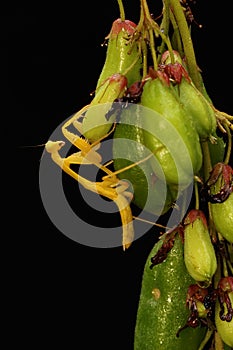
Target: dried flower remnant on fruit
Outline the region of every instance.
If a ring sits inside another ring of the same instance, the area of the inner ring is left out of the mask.
[[[151,258],[151,263],[150,268],[151,270],[154,266],[159,264],[163,262],[167,257],[167,255],[170,251],[174,245],[176,234],[181,234],[181,227],[178,227],[171,231],[166,233],[165,236],[164,240],[162,245],[156,254]]]
[[[226,321],[229,322],[232,320],[233,316],[233,306],[230,299],[229,294],[233,292],[233,277],[224,277],[222,278],[221,278],[218,284],[217,293],[218,291],[218,297],[220,305],[220,311],[219,316],[222,321]],[[224,302],[226,305],[227,312],[225,314],[224,306]]]
[[[212,170],[208,179],[204,185],[202,189],[202,194],[206,200],[210,202],[211,203],[222,203],[227,200],[230,194],[232,193],[233,189],[233,170],[231,166],[223,163],[224,162],[217,162],[219,163],[215,164]]]
[[[193,284],[188,287],[186,301],[186,305],[190,311],[190,314],[185,325],[180,328],[177,333],[177,337],[179,337],[180,333],[185,329],[189,327],[194,328],[201,326],[207,327],[211,329],[213,327],[213,323],[212,319],[214,310],[215,303],[217,298],[217,290],[211,286],[207,288],[202,288],[197,284]]]

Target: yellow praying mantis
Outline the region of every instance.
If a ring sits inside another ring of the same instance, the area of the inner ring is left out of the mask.
[[[119,180],[114,172],[113,172],[106,166],[109,164],[101,164],[102,159],[101,155],[97,152],[101,144],[100,142],[105,138],[112,133],[114,129],[114,124],[113,126],[109,133],[108,133],[100,139],[90,144],[88,140],[81,136],[79,136],[68,130],[69,125],[73,125],[81,134],[81,124],[78,120],[82,118],[84,112],[88,110],[89,105],[87,105],[71,117],[62,127],[63,134],[70,143],[80,150],[80,151],[74,153],[65,158],[62,157],[59,152],[66,142],[62,141],[53,141],[49,140],[45,145],[46,151],[51,154],[52,160],[65,172],[81,184],[86,189],[111,200],[115,203],[118,208],[120,214],[122,225],[122,245],[124,250],[130,246],[134,238],[133,218],[130,204],[133,196],[131,192],[127,191],[129,184],[125,181]],[[93,164],[106,174],[100,182],[93,182],[81,176],[71,168],[71,164]]]

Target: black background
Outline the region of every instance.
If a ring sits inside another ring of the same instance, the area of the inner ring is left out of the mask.
[[[8,312],[10,328],[14,327],[14,337],[10,337],[8,341],[17,340],[17,343],[29,348],[61,345],[64,349],[120,348],[124,350],[133,350],[133,334],[142,273],[145,260],[155,240],[156,229],[134,242],[129,251],[123,252],[122,248],[100,249],[83,246],[71,240],[56,229],[45,212],[40,196],[38,177],[40,160],[44,147],[27,147],[45,143],[55,128],[66,118],[90,102],[90,94],[94,89],[105,58],[105,48],[101,46],[111,27],[112,22],[119,16],[117,1],[101,1],[95,2],[73,3],[63,3],[52,6],[33,2],[31,6],[21,4],[3,11],[1,17],[1,44],[3,61],[2,77],[7,80],[3,92],[7,91],[7,106],[2,122],[7,123],[1,131],[7,139],[5,146],[6,165],[2,169],[7,185],[6,213],[8,217],[3,217],[5,235],[9,240],[9,250],[5,261],[6,265],[11,267],[7,274],[10,299]],[[193,24],[193,40],[198,63],[203,72],[204,81],[208,92],[216,107],[229,113],[233,113],[232,89],[231,90],[233,76],[231,62],[232,31],[230,14],[226,2],[199,1],[193,7],[196,21],[203,25],[202,30]],[[126,17],[136,22],[139,16],[139,1],[126,0],[125,5]],[[156,0],[148,2],[151,12],[157,12]]]

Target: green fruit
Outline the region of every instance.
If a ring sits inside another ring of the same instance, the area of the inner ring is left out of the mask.
[[[191,81],[189,82],[184,76],[181,81],[178,85],[178,95],[182,104],[183,104],[185,110],[189,113],[192,118],[197,131],[201,139],[210,139],[215,133],[217,125],[217,120],[215,116],[215,113],[211,105],[204,96],[200,92]]]
[[[223,138],[214,134],[215,142],[210,142],[212,141],[208,140],[208,147],[209,149],[212,166],[213,166],[219,162],[223,162],[226,149],[226,144],[223,139]]]
[[[228,242],[233,243],[233,191],[229,196],[224,202],[220,203],[210,203],[210,208],[214,224],[217,230]]]
[[[208,228],[206,219],[204,214],[201,210],[192,209],[185,218],[184,223],[184,261],[187,269],[190,275],[199,283],[201,282],[205,287],[208,287],[217,268],[217,261],[214,248],[211,240]]]
[[[214,141],[206,140],[202,143],[207,143],[209,151],[210,159],[212,167],[213,166],[219,162],[223,162],[226,150],[226,144],[223,138],[215,133],[214,135],[213,133]],[[205,179],[205,176],[207,176],[208,176],[208,173],[205,175],[205,172],[204,165],[203,165],[199,173],[199,176],[203,179]]]
[[[147,80],[144,85],[141,100],[141,105],[159,113],[164,119],[164,128],[163,133],[167,132],[167,136],[164,140],[160,142],[157,130],[159,126],[162,132],[161,126],[154,120],[153,115],[145,120],[145,144],[155,155],[159,161],[166,177],[168,183],[176,184],[180,184],[187,187],[193,180],[193,175],[199,171],[202,165],[202,153],[198,134],[189,115],[185,111],[172,88],[159,78]],[[161,150],[161,143],[163,143],[163,147]],[[171,132],[173,126],[174,132]],[[151,129],[151,133],[147,131]]]
[[[132,186],[128,189],[133,192],[133,203],[140,208],[157,215],[165,214],[172,206],[176,193],[168,188],[165,180],[158,178],[152,169],[150,159],[145,159],[150,154],[144,145],[144,135],[141,123],[142,121],[141,116],[139,112],[141,108],[139,105],[131,104],[127,108],[124,108],[121,114],[121,122],[117,124],[114,132],[113,143],[113,152],[114,168],[116,171],[120,170],[121,172],[117,175],[121,179],[128,180]],[[138,161],[142,161],[141,163],[123,171],[122,170]]]
[[[113,102],[117,99],[123,97],[127,87],[133,83],[141,80],[142,57],[139,52],[136,40],[130,44],[129,40],[129,36],[132,35],[136,27],[136,24],[128,20],[123,21],[120,19],[116,19],[113,23],[108,39],[108,44],[105,61],[100,75],[98,79],[95,94],[83,119],[82,126],[82,134],[92,143],[104,137],[110,130],[113,122],[115,121],[116,115],[111,114],[110,119],[105,117],[111,108]],[[100,103],[103,105],[99,107]]]
[[[217,330],[220,336],[224,343],[231,347],[233,347],[233,317],[230,322],[224,321],[221,320],[219,316],[220,308],[220,304],[218,300],[216,301],[215,310],[215,322]],[[233,292],[229,293],[229,295],[231,302],[232,306],[233,304]],[[226,312],[226,305],[224,305],[225,310]]]
[[[179,337],[176,336],[178,330],[186,324],[190,312],[186,306],[186,295],[189,285],[195,283],[189,274],[185,266],[183,258],[183,244],[180,237],[177,235],[174,245],[163,262],[150,269],[151,261],[151,257],[157,253],[163,242],[161,240],[156,243],[149,255],[146,262],[143,273],[141,291],[138,308],[136,321],[134,341],[134,350],[197,350],[206,333],[206,328],[198,326],[197,328],[186,328],[181,331]]]
[[[227,193],[228,195],[224,201],[220,202],[210,203],[210,208],[212,219],[217,230],[229,243],[233,243],[233,197],[232,186],[233,172],[232,167],[220,162],[215,164],[209,179],[210,185],[210,192],[212,195],[219,196],[221,201],[222,194]]]
[[[107,114],[111,108],[114,100],[123,96],[126,89],[127,84],[127,80],[125,76],[121,74],[114,74],[107,79],[99,88],[90,104],[88,109],[84,116],[82,124],[82,133],[89,142],[94,142],[101,139],[103,137],[109,132],[114,121],[117,115],[111,114],[110,118],[106,118]]]
[[[136,24],[129,20],[124,20],[118,19],[113,22],[111,30],[107,38],[108,42],[106,55],[105,62],[98,80],[97,84],[97,88],[110,76],[114,74],[119,73],[125,75],[128,81],[128,86],[130,86],[135,82],[141,80],[142,57],[139,53],[138,45],[136,41],[130,42],[129,38],[134,32],[136,28]]]
[[[181,55],[184,59],[184,55],[183,51],[181,54],[180,49],[176,48],[178,49],[173,49],[174,61],[174,63],[171,57],[169,50],[165,51],[162,55],[161,59],[161,63],[164,65],[173,64],[179,63],[178,64],[182,65],[182,70],[179,71],[179,73],[182,73],[182,76],[188,77],[188,80],[192,81],[191,78],[189,75],[188,70],[187,63],[186,65],[186,60],[181,58]],[[213,104],[211,99],[206,90],[201,73],[197,71],[198,78],[200,85],[200,91],[208,103]],[[173,37],[176,33],[174,32],[172,37],[172,41],[174,39]],[[192,82],[193,87],[195,87],[195,86]],[[179,77],[179,74],[176,76]],[[174,80],[177,82],[177,79]]]

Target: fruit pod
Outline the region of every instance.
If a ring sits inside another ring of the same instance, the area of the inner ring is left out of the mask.
[[[178,184],[184,186],[188,186],[193,180],[193,175],[199,171],[202,165],[202,153],[198,134],[190,118],[187,114],[171,88],[168,81],[158,74],[157,77],[146,81],[144,85],[141,97],[141,105],[159,113],[162,116],[159,122],[154,118],[152,112],[150,118],[145,118],[145,133],[144,137],[146,146],[153,152],[161,165],[168,183],[173,184]],[[164,134],[164,140],[159,140],[158,126],[161,130],[161,135]],[[165,125],[161,129],[161,124]]]
[[[228,286],[229,286],[229,290],[222,290],[221,292],[223,296],[221,301],[221,297],[216,300],[215,309],[215,323],[217,331],[219,334],[223,342],[232,348],[233,346],[233,281],[232,283],[233,279],[232,277],[226,277],[222,279],[227,287]],[[229,315],[227,320],[225,315]],[[221,279],[219,283],[222,283]],[[225,296],[225,301],[224,299]],[[230,314],[229,312],[230,309]]]
[[[150,153],[144,145],[144,135],[142,125],[142,120],[140,111],[142,107],[136,104],[128,104],[127,108],[124,108],[120,116],[120,123],[117,124],[114,132],[113,141],[113,158],[114,170],[119,171],[118,176],[121,179],[127,180],[131,185],[128,191],[131,190],[133,194],[133,203],[140,208],[155,215],[161,215],[168,211],[172,206],[175,199],[175,193],[171,193],[170,189],[167,186],[166,182],[159,179],[153,171],[148,156]],[[138,162],[140,164],[128,167]]]
[[[202,140],[209,139],[213,139],[213,135],[215,134],[217,126],[217,121],[214,110],[209,98],[207,98],[197,89],[189,75],[180,56],[178,52],[174,51],[174,63],[171,62],[170,52],[166,51],[162,56],[161,62],[163,63],[162,69],[169,75],[172,80],[175,87],[174,91],[176,91],[178,97],[183,106],[186,111],[191,117],[197,131],[199,135]]]
[[[217,120],[213,109],[211,105],[206,99],[202,93],[195,87],[191,80],[189,81],[184,77],[182,77],[181,81],[178,85],[178,96],[185,109],[190,115],[192,118],[197,131],[199,135],[202,140],[209,139],[211,140],[216,131],[217,124]]]
[[[100,75],[98,79],[94,97],[91,102],[82,123],[82,133],[90,142],[94,142],[105,136],[109,131],[117,115],[111,114],[110,118],[106,118],[107,113],[111,108],[111,104],[117,99],[123,97],[127,87],[133,83],[141,80],[142,56],[138,49],[137,41],[129,41],[129,36],[133,34],[136,27],[136,24],[128,20],[123,21],[118,19],[113,22],[110,33],[106,39],[108,39],[108,44],[105,61]],[[102,107],[98,105],[102,103]]]
[[[232,244],[233,242],[233,193],[231,193],[228,198],[222,203],[211,203],[210,205],[212,216],[213,221],[217,230],[228,242]]]
[[[135,82],[141,80],[142,58],[136,41],[130,41],[129,38],[134,32],[136,28],[136,24],[128,19],[123,21],[119,18],[113,22],[111,30],[109,34],[105,39],[108,40],[106,56],[104,65],[101,73],[98,79],[97,85],[97,89],[107,78],[116,73],[120,73],[125,75],[128,81],[128,87]]]
[[[217,261],[215,252],[210,236],[205,215],[201,210],[191,209],[184,220],[184,261],[187,269],[189,273],[193,278],[196,282],[204,287],[208,287],[211,284],[213,275],[215,274],[217,267]]]
[[[214,135],[213,133],[214,141],[215,142],[208,140],[206,142],[208,146],[211,164],[213,166],[219,162],[223,162],[225,156],[226,150],[226,144],[223,138],[224,137],[219,136],[215,133]],[[200,168],[199,177],[203,179],[205,178],[205,174],[204,163],[201,169]],[[203,198],[204,200],[206,199],[204,198]]]
[[[197,350],[206,333],[206,328],[199,326],[195,328],[188,327],[181,331],[178,338],[176,333],[186,322],[190,313],[186,305],[186,295],[188,288],[194,281],[187,271],[183,258],[183,242],[178,234],[175,238],[174,245],[168,253],[166,259],[162,262],[150,269],[151,261],[151,257],[156,254],[163,244],[162,239],[157,242],[148,256],[144,269],[140,296],[137,314],[134,341],[134,350],[163,350],[167,349],[172,350]]]
[[[219,162],[223,162],[226,150],[226,144],[223,138],[223,137],[217,135],[215,134],[217,133],[213,134],[215,141],[213,142],[212,143],[209,139],[208,142],[208,147],[209,149],[211,162],[212,166],[213,166]]]
[[[111,76],[107,79],[104,82],[97,90],[95,96],[91,102],[87,111],[84,116],[82,124],[82,133],[91,143],[96,141],[105,136],[110,130],[112,125],[116,118],[116,114],[112,113],[108,118],[108,114],[112,107],[114,100],[123,96],[126,90],[127,82],[127,78],[123,75],[118,73]]]
[[[232,190],[233,186],[232,182],[233,176],[233,171],[231,167],[222,163],[217,163],[214,167],[210,179],[213,179],[213,175],[216,176],[216,180],[210,180],[214,182],[210,187],[210,201],[211,199],[210,208],[213,222],[217,230],[229,243],[233,243],[233,194]],[[216,175],[216,169],[218,174]]]
[[[167,49],[162,55],[161,60],[161,64],[162,66],[177,63],[182,65],[182,69],[183,73],[182,75],[179,73],[181,73],[180,69],[178,73],[180,77],[182,76],[186,76],[186,79],[188,76],[188,81],[191,81],[191,77],[189,75],[185,57],[185,55],[182,60],[180,53],[178,51],[174,50],[173,51],[173,56],[174,60],[171,59],[171,56],[169,51]],[[199,71],[198,73],[200,78],[200,82],[199,80],[200,86],[200,91],[208,102],[212,105],[213,103],[209,95],[208,94],[202,78],[201,72]],[[175,82],[178,80],[176,79],[172,81]]]

